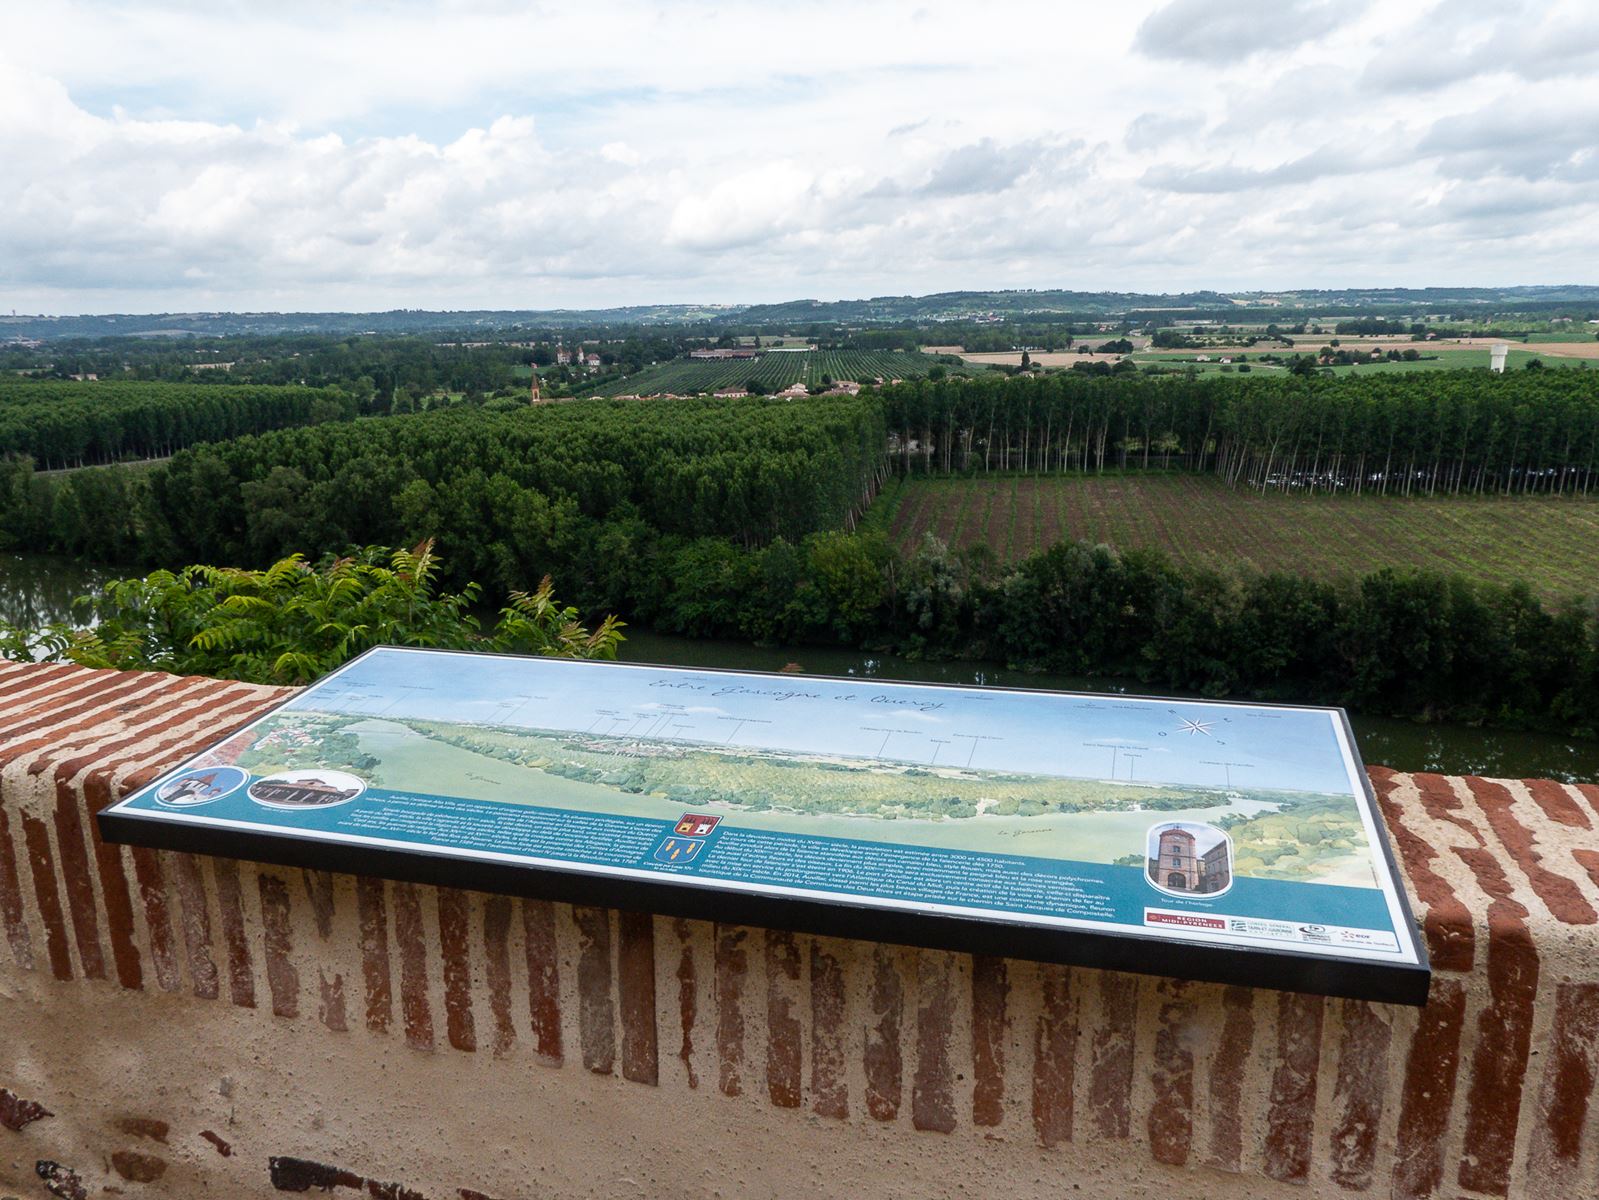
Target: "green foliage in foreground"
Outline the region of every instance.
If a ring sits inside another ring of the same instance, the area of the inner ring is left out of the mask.
[[[87,628],[57,624],[35,634],[0,626],[0,655],[123,669],[151,669],[277,684],[304,684],[370,647],[385,644],[515,652],[562,657],[614,658],[623,623],[609,616],[591,632],[578,621],[576,609],[558,604],[547,576],[534,592],[513,592],[492,633],[484,633],[471,612],[478,586],[469,583],[460,593],[438,594],[434,586],[440,563],[430,540],[409,551],[371,547],[355,555],[327,559],[313,567],[296,554],[260,572],[199,565],[114,582],[86,601],[95,623]]]

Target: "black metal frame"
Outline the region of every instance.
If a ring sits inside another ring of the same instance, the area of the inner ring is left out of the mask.
[[[181,822],[113,807],[96,814],[104,841],[556,901],[938,949],[1417,1006],[1426,1004],[1431,977],[1426,945],[1415,922],[1346,712],[1313,706],[1275,704],[1271,707],[1337,711],[1359,774],[1385,866],[1416,949],[1417,964],[1350,959],[1274,947],[1229,947],[1165,937],[1156,932],[1125,934],[1043,926],[1025,922],[916,911],[820,896],[809,898],[720,886],[671,874],[647,879],[616,876],[579,868],[501,863],[437,850],[408,849],[326,840],[319,834],[281,834]],[[793,680],[795,676],[772,672],[631,663],[609,665]],[[1025,694],[1097,697],[1095,693],[1062,693],[1045,689],[988,688]],[[806,675],[806,679],[860,684],[861,677]],[[915,683],[908,686],[969,690],[969,684]],[[379,649],[418,650],[409,646],[370,649],[339,669],[339,673]],[[1248,702],[1203,700],[1203,704],[1259,707]],[[1173,699],[1118,693],[1121,698],[1160,701]],[[907,681],[872,679],[876,685],[905,686]],[[187,768],[187,761],[148,787]],[[279,704],[250,724],[275,714]]]

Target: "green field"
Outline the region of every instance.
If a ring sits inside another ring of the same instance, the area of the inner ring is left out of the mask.
[[[683,395],[742,387],[754,379],[772,393],[799,382],[814,387],[822,384],[824,375],[834,381],[863,381],[919,378],[937,364],[933,358],[914,351],[817,351],[774,351],[753,359],[718,361],[679,359],[654,366],[622,379],[611,381],[583,394],[598,396],[674,394]],[[965,368],[945,367],[953,373],[961,373]]]
[[[930,532],[957,548],[986,543],[1002,561],[1015,561],[1062,539],[1085,539],[1125,548],[1155,547],[1188,564],[1216,567],[1250,567],[1323,577],[1367,573],[1384,566],[1452,571],[1500,585],[1522,580],[1546,598],[1586,594],[1599,576],[1599,498],[1504,497],[1398,498],[1263,495],[1231,488],[1211,476],[1122,474],[1103,476],[936,478],[890,483],[869,517],[908,550]]]

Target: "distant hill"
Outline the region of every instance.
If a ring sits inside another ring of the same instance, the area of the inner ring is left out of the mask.
[[[1581,311],[1585,315],[1599,314],[1599,286],[1561,285],[1500,288],[1370,288],[1224,292],[1207,290],[1170,294],[1052,290],[966,291],[834,301],[804,299],[761,305],[648,305],[598,309],[429,311],[406,309],[372,313],[244,313],[214,312],[0,317],[0,343],[13,338],[229,336],[244,334],[319,333],[336,335],[470,333],[489,335],[516,330],[554,330],[608,326],[687,325],[786,328],[815,324],[860,326],[1039,319],[1088,320],[1175,313],[1209,319],[1269,314],[1347,315],[1441,313],[1455,318],[1493,312]]]
[[[205,312],[63,316],[0,316],[0,343],[12,338],[235,336],[310,333],[341,335],[380,334],[489,333],[532,328],[544,330],[612,325],[708,323],[741,311],[743,306],[695,305],[653,305],[587,310],[484,310],[438,311],[409,309],[364,313],[253,313]]]

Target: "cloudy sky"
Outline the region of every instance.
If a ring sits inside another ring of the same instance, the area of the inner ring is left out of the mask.
[[[8,4],[0,47],[0,312],[595,306],[670,301],[732,302],[999,287],[1162,290],[1599,282],[1599,3],[1528,0],[1129,0],[1116,4],[776,2],[584,3],[66,3]]]

